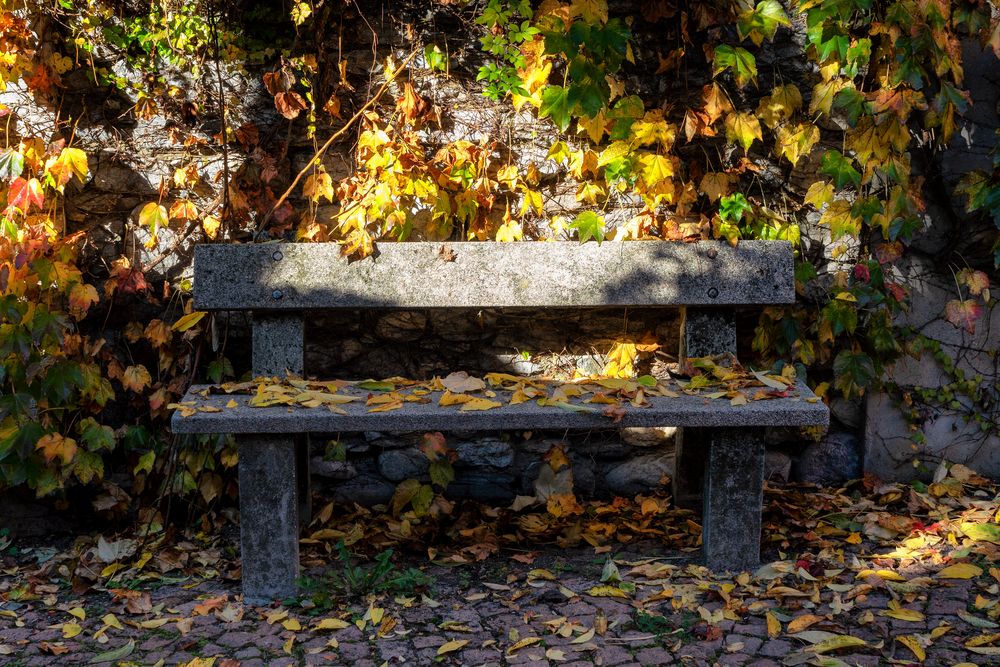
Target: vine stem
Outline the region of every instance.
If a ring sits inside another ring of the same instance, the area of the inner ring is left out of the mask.
[[[223,182],[222,187],[222,211],[220,216],[223,238],[228,230],[227,216],[230,211],[229,191],[230,177],[228,138],[227,108],[223,78],[220,63],[220,50],[218,32],[218,18],[213,11],[211,15],[211,23],[214,51],[214,65],[218,87],[222,127]]]
[[[276,210],[284,203],[301,180],[312,170],[322,156],[337,139],[344,135],[359,118],[383,96],[393,82],[420,51],[414,50],[407,56],[367,102],[337,131],[329,137],[308,162],[298,173],[291,183],[255,228],[253,237],[255,242],[259,232],[272,218]]]

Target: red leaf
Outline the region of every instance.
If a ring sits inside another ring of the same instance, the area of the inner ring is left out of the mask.
[[[947,302],[945,309],[945,316],[947,320],[955,326],[963,328],[971,334],[975,334],[976,322],[982,314],[982,306],[973,300],[967,300],[961,301],[957,299]]]

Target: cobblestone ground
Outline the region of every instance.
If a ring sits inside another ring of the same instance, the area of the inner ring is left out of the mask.
[[[242,604],[237,582],[217,578],[143,582],[133,592],[102,590],[75,597],[68,586],[57,581],[33,587],[37,598],[14,601],[16,567],[0,572],[0,640],[0,664],[13,667],[60,664],[214,665],[220,667],[271,665],[514,665],[518,664],[603,665],[720,665],[729,666],[918,664],[916,649],[926,651],[924,665],[997,664],[1000,657],[971,653],[964,644],[990,626],[985,618],[968,613],[997,587],[993,577],[931,581],[926,572],[900,569],[893,575],[822,574],[822,584],[797,565],[775,565],[752,576],[714,576],[688,561],[690,554],[664,554],[661,546],[634,546],[605,555],[581,548],[495,555],[480,563],[456,568],[429,566],[430,585],[388,594],[355,597],[352,603],[327,604],[319,586],[312,587],[317,607],[289,606],[254,607]],[[848,646],[829,648],[842,636],[853,637]],[[618,572],[605,565],[611,554]]]

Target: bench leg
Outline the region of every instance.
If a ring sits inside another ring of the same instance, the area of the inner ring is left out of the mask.
[[[738,571],[757,568],[760,559],[761,516],[763,507],[764,442],[764,430],[759,428],[722,428],[712,430],[704,474],[703,548],[706,564],[714,570]]]
[[[312,520],[312,507],[310,461],[310,443],[308,433],[296,438],[295,449],[298,489],[297,487],[298,517],[300,528],[306,528]]]
[[[253,435],[240,438],[239,467],[241,526],[242,582],[245,602],[252,604],[264,604],[296,593],[296,582],[299,572],[299,561],[296,450],[293,437]]]
[[[681,309],[681,319],[678,358],[682,361],[689,358],[737,352],[737,340],[735,318],[731,309],[721,309],[690,307]],[[675,473],[672,482],[674,503],[679,507],[696,510],[702,503],[703,475],[712,432],[701,428],[679,428],[675,437]]]

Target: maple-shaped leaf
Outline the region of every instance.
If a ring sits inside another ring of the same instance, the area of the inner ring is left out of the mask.
[[[0,154],[0,180],[7,180],[18,177],[22,174],[24,166],[24,156],[19,152],[12,149],[9,149]]]
[[[580,244],[592,239],[596,239],[599,244],[603,241],[605,233],[605,221],[603,217],[591,211],[584,211],[577,215],[569,227],[576,230]]]
[[[945,308],[945,318],[956,327],[964,328],[969,334],[975,334],[977,320],[980,318],[983,310],[982,305],[973,300],[961,300],[955,299],[947,302]]]
[[[418,93],[410,82],[406,82],[404,86],[403,93],[397,100],[396,107],[406,122],[413,123],[425,114],[430,108],[430,103]]]
[[[91,305],[98,302],[99,298],[97,291],[94,286],[80,283],[76,283],[70,290],[68,298],[68,302],[70,314],[77,320],[82,319]]]
[[[702,91],[703,107],[702,111],[707,115],[706,121],[710,126],[720,117],[724,114],[734,111],[732,103],[725,91],[716,82],[704,86]]]
[[[169,222],[169,216],[166,208],[157,202],[149,202],[143,206],[139,213],[138,220],[139,224],[149,229],[151,233],[155,236],[159,228],[168,226]]]
[[[837,189],[842,189],[849,185],[859,187],[861,182],[861,174],[854,168],[850,159],[846,157],[838,150],[829,150],[823,156],[821,162],[820,171],[833,177],[833,182]]]
[[[561,86],[549,86],[542,93],[542,100],[539,109],[539,118],[550,117],[561,131],[566,131],[571,121],[571,107],[569,99],[569,88]]]
[[[495,237],[496,241],[501,242],[515,242],[523,239],[523,229],[521,223],[515,220],[508,220],[502,223],[496,232]]]
[[[104,464],[100,455],[96,453],[84,451],[80,451],[76,456],[73,467],[73,472],[82,484],[88,484],[96,480],[101,480],[104,475]]]
[[[632,138],[639,146],[659,143],[665,151],[670,149],[676,139],[676,126],[665,121],[661,110],[654,110],[646,113],[642,119],[634,122],[631,127]]]
[[[651,188],[656,185],[671,178],[674,173],[673,164],[670,158],[666,156],[650,153],[644,153],[639,158],[640,173],[646,186]]]
[[[46,166],[46,170],[52,177],[57,188],[61,190],[64,185],[75,176],[81,183],[85,182],[88,171],[88,161],[84,151],[77,148],[68,147],[62,149],[59,155],[49,161]]]
[[[714,202],[723,196],[729,194],[731,185],[734,179],[734,175],[723,172],[708,172],[703,177],[699,186],[699,191],[708,196],[710,202]]]
[[[127,367],[122,375],[121,382],[124,387],[134,392],[138,393],[150,385],[151,379],[149,372],[143,365],[139,364]]]
[[[306,180],[303,186],[303,194],[313,202],[318,202],[321,197],[330,202],[334,200],[334,193],[332,179],[329,173],[325,171],[320,171],[310,175]]]
[[[713,76],[716,76],[731,67],[736,84],[741,88],[752,81],[756,81],[757,70],[755,57],[748,51],[741,47],[735,47],[725,44],[716,47],[713,60]]]
[[[804,203],[813,205],[817,209],[821,208],[832,200],[834,192],[833,186],[827,182],[823,181],[815,181],[808,189],[804,198]]]
[[[760,46],[764,38],[773,39],[775,32],[779,26],[790,26],[790,21],[781,4],[776,0],[761,0],[755,8],[746,10],[740,14],[737,20],[737,28],[740,39],[750,38],[756,46]]]
[[[199,215],[198,210],[194,203],[186,199],[182,199],[172,203],[169,213],[169,218],[188,221],[197,219]]]
[[[51,433],[43,436],[38,440],[35,446],[35,450],[40,450],[42,455],[46,462],[50,462],[57,458],[60,459],[63,465],[69,464],[73,459],[77,451],[77,444],[74,439],[65,437],[57,433]]]
[[[24,214],[28,213],[32,205],[36,206],[38,209],[42,209],[44,204],[44,197],[41,184],[36,178],[26,179],[19,177],[12,180],[9,186],[7,198],[8,206],[14,207]]]
[[[848,83],[842,78],[834,78],[829,80],[820,82],[814,86],[811,97],[809,107],[809,114],[812,116],[822,113],[828,115],[830,114],[836,96]]]
[[[773,129],[780,123],[790,118],[802,105],[803,101],[800,90],[793,84],[785,84],[774,88],[771,94],[761,99],[757,111],[757,116],[769,127]]]
[[[829,226],[831,231],[831,240],[835,241],[846,235],[856,237],[861,231],[861,220],[852,216],[852,207],[850,203],[842,199],[836,199],[829,203],[819,220],[819,224]]]
[[[807,155],[820,138],[820,131],[816,126],[810,123],[802,123],[793,128],[786,125],[780,127],[776,135],[776,152],[780,155],[786,157],[794,166],[802,156]]]
[[[601,23],[607,23],[609,19],[607,0],[573,0],[570,6],[570,16],[580,16],[584,22],[592,24]]]
[[[275,106],[279,113],[287,119],[291,120],[297,117],[301,112],[307,108],[305,100],[297,93],[292,91],[280,92],[274,95],[274,100]]]
[[[964,284],[968,287],[971,294],[977,296],[982,294],[984,301],[989,301],[990,297],[989,290],[990,281],[988,276],[985,272],[966,268],[959,271],[957,277],[958,281]]]
[[[735,142],[742,146],[746,152],[755,139],[762,140],[762,132],[760,124],[756,117],[748,113],[740,112],[727,114],[725,121],[726,135],[727,141],[731,142]]]

